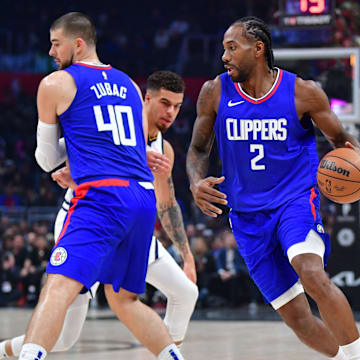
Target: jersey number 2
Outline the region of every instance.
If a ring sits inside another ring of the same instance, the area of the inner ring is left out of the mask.
[[[254,170],[265,170],[265,165],[263,164],[257,164],[258,161],[264,158],[264,146],[261,144],[250,144],[250,151],[251,153],[258,152],[258,155],[251,159],[251,169]]]
[[[101,107],[100,105],[93,106],[98,131],[112,131],[113,140],[116,145],[132,146],[136,146],[136,138],[134,122],[133,114],[131,106],[115,105],[107,105],[107,107],[110,123],[105,123]],[[128,138],[124,126],[124,118],[128,119],[127,120],[129,132]]]

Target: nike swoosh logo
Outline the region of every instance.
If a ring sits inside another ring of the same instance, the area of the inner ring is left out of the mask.
[[[231,99],[228,103],[228,107],[231,107],[244,103],[244,101],[234,102],[231,101]]]

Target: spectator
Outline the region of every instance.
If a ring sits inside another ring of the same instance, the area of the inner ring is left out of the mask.
[[[18,288],[20,281],[20,275],[19,270],[15,263],[15,257],[11,252],[5,251],[0,260],[1,261],[0,268],[0,306],[16,305],[16,302],[21,298],[21,292]]]
[[[242,303],[247,302],[251,302],[252,309],[259,299],[259,293],[254,284],[249,276],[247,267],[237,249],[237,245],[234,237],[231,232],[226,231],[224,234],[224,243],[225,247],[219,251],[216,261],[217,267],[217,272],[221,281],[221,294],[224,294],[231,306],[237,306]]]
[[[214,280],[216,276],[216,265],[215,260],[212,254],[209,250],[206,242],[203,237],[194,237],[192,243],[192,250],[194,254],[195,261],[197,274],[197,283],[199,290],[198,306],[203,307],[207,307],[208,305],[209,295],[214,285]]]

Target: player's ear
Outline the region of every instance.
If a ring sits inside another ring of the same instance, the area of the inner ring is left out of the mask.
[[[255,57],[258,58],[262,56],[264,54],[265,50],[265,46],[263,42],[261,41],[256,41],[254,45]]]
[[[147,92],[146,91],[145,98],[145,102],[149,102],[151,98],[151,95]]]
[[[78,51],[84,48],[85,46],[85,42],[82,38],[78,37],[79,38],[75,38],[74,43],[75,41],[75,49]]]

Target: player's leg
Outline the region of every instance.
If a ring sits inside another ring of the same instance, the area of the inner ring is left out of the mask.
[[[198,297],[198,288],[192,281],[188,279],[183,271],[167,251],[159,244],[161,248],[161,257],[155,261],[148,265],[146,280],[147,282],[164,293],[167,298],[167,306],[164,321],[172,338],[178,346],[184,339],[188,325]],[[152,241],[158,241],[156,239]]]
[[[86,294],[79,294],[67,310],[63,327],[55,345],[51,350],[51,352],[59,352],[68,350],[76,343],[81,333],[87,315],[89,303],[89,296],[87,292]],[[19,356],[26,335],[22,335],[5,341],[0,344],[0,359],[13,356]]]
[[[327,327],[335,337],[340,346],[352,344],[355,349],[357,357],[353,359],[360,359],[360,350],[359,333],[355,323],[352,311],[348,302],[341,290],[332,283],[323,268],[322,260],[318,255],[307,253],[298,255],[293,258],[291,263],[298,274],[306,292],[314,299],[318,307],[322,319]]]
[[[324,233],[319,212],[319,197],[316,190],[312,189],[308,194],[293,201],[286,206],[281,215],[278,228],[278,237],[289,262],[293,267],[300,278],[301,283],[305,290],[317,303],[323,322],[317,319],[308,321],[297,321],[299,308],[292,303],[280,311],[285,321],[291,326],[301,339],[313,343],[321,349],[327,349],[324,343],[325,327],[338,345],[352,344],[359,336],[353,317],[351,309],[345,297],[341,292],[329,279],[324,269],[330,250],[330,241],[328,235]],[[297,219],[302,219],[301,223]]]
[[[336,356],[340,356],[339,351],[339,346],[337,341],[331,332],[327,328],[322,321],[313,315],[308,302],[302,289],[302,293],[283,305],[277,309],[275,303],[272,304],[274,308],[279,314],[285,322],[295,333],[302,342],[311,348],[331,358]],[[289,300],[291,297],[291,291],[295,295],[297,291],[294,292],[294,287],[290,292],[282,294],[284,299],[289,294]],[[295,286],[301,288],[301,286],[298,282]],[[347,359],[343,357],[338,357],[335,359]]]
[[[284,213],[284,209],[279,208],[277,211],[252,214],[244,213],[230,213],[233,231],[241,253],[249,269],[249,273],[264,297],[283,318],[305,344],[329,357],[335,357],[339,350],[339,345],[334,337],[322,322],[312,314],[302,286],[298,281],[298,276],[290,264],[279,240],[278,228],[281,217]],[[289,239],[288,234],[294,232],[299,217],[292,217],[295,223],[288,227],[283,228],[284,238]],[[290,216],[294,214],[289,211]]]
[[[51,352],[59,352],[68,350],[76,343],[79,337],[85,321],[88,309],[90,296],[88,291],[86,294],[79,294],[67,310],[65,317],[64,324],[58,339]],[[21,335],[4,341],[0,344],[0,359],[13,356],[19,356],[22,347],[24,343],[25,335]],[[57,215],[54,226],[54,238],[57,240],[64,225],[67,214],[73,194],[72,190],[68,189],[61,207]],[[91,288],[91,293],[94,297],[99,284],[97,283]]]
[[[79,293],[83,286],[80,282],[59,274],[49,274],[40,295],[39,301],[34,311],[27,330],[23,346],[20,355],[21,359],[28,360],[43,359],[46,355],[54,346],[58,338],[62,328],[67,309]]]
[[[120,289],[119,293],[115,293],[111,285],[108,284],[104,286],[107,299],[111,308],[117,316],[139,340],[143,344],[155,355],[159,355],[162,350],[173,343],[173,342],[162,320],[158,314],[139,300],[137,294],[132,293],[124,289]]]
[[[183,359],[179,351],[170,336],[166,327],[160,317],[149,307],[144,304],[138,299],[138,295],[145,291],[145,280],[148,263],[149,252],[156,215],[156,205],[152,183],[138,183],[132,180],[128,188],[119,189],[118,197],[113,209],[117,215],[116,220],[118,224],[117,230],[113,232],[113,236],[121,240],[120,246],[114,249],[111,260],[101,269],[100,282],[105,284],[105,292],[109,305],[118,317],[147,348],[161,360],[170,359]]]

